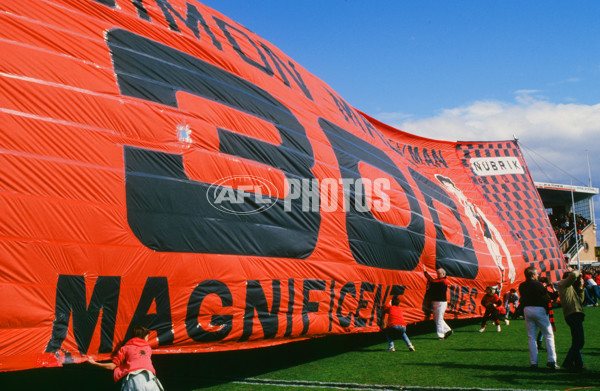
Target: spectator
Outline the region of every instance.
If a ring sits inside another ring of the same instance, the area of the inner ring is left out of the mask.
[[[542,330],[546,343],[546,347],[548,356],[547,366],[552,369],[558,369],[556,352],[554,341],[554,336],[547,312],[550,299],[546,288],[538,281],[539,275],[538,271],[533,267],[528,267],[525,271],[525,281],[519,285],[519,292],[524,313],[529,341],[530,365],[532,369],[538,369],[538,351],[536,341],[536,335],[538,328]]]
[[[600,291],[598,286],[596,282],[589,273],[584,276],[584,278],[586,291],[594,305],[594,306],[598,306],[599,305],[598,300],[600,300]]]
[[[571,329],[572,343],[568,353],[563,363],[563,367],[570,370],[579,371],[585,369],[581,352],[584,345],[584,335],[583,322],[585,314],[583,313],[582,304],[584,297],[584,282],[579,271],[569,267],[561,280],[558,284],[564,318]]]

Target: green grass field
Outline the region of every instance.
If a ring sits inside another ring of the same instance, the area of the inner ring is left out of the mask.
[[[176,390],[284,390],[288,391],[349,389],[358,390],[408,390],[423,387],[435,388],[573,390],[600,391],[600,308],[585,308],[586,318],[584,323],[586,342],[583,353],[587,371],[575,374],[562,370],[553,372],[545,368],[546,352],[540,351],[540,368],[536,371],[529,369],[526,329],[524,320],[513,321],[498,334],[490,324],[484,333],[478,333],[479,320],[448,321],[456,333],[446,340],[437,340],[432,321],[409,326],[408,333],[417,351],[409,353],[402,340],[396,341],[396,352],[386,352],[387,344],[382,334],[362,334],[327,337],[261,349],[192,355],[153,355],[158,375],[167,391]],[[112,381],[110,372],[87,364],[79,364],[56,368],[48,368],[0,374],[0,390],[118,390]],[[570,332],[559,308],[556,312],[556,343],[560,365],[570,345]]]

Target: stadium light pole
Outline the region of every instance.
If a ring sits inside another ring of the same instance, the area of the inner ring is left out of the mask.
[[[595,211],[594,202],[594,196],[590,197],[590,206],[591,214],[594,230],[596,229]],[[592,187],[592,179],[590,162],[589,157],[589,150],[586,150],[588,168],[589,186],[591,189]]]
[[[574,225],[574,233],[576,240],[576,245],[577,265],[577,269],[580,270],[580,266],[579,247],[579,241],[576,221],[576,217],[574,199],[574,195],[572,183],[572,179],[571,181],[571,191],[572,205],[572,209]]]

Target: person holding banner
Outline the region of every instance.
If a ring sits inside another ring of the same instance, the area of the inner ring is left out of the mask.
[[[478,332],[483,332],[486,330],[487,322],[488,320],[492,320],[496,326],[497,332],[501,332],[500,320],[501,318],[505,319],[506,313],[502,305],[502,301],[499,297],[495,292],[494,287],[488,286],[486,289],[486,293],[481,301],[481,305],[485,308],[485,312],[482,319],[481,327]],[[502,314],[500,314],[500,310],[502,310]],[[506,319],[505,322],[509,322]],[[506,323],[507,325],[510,323]]]
[[[106,363],[96,362],[92,357],[88,358],[88,362],[92,364],[106,369],[113,370],[113,375],[115,382],[122,381],[121,386],[121,391],[163,391],[163,387],[155,375],[156,373],[151,360],[152,349],[148,343],[149,330],[141,326],[137,326],[133,328],[133,337],[119,349],[117,355],[113,357],[112,362]]]
[[[409,351],[414,352],[415,349],[406,333],[406,323],[403,316],[403,312],[399,305],[400,304],[400,300],[398,296],[393,296],[391,303],[384,306],[383,310],[385,318],[384,321],[384,330],[386,338],[388,342],[388,347],[387,351],[395,351],[394,342],[394,336],[398,335],[402,337],[408,347]]]
[[[437,269],[437,278],[431,277],[428,273],[425,266],[423,265],[424,274],[430,285],[429,292],[431,298],[433,315],[436,326],[436,330],[439,340],[447,338],[454,333],[444,320],[444,316],[447,306],[447,290],[448,284],[446,276],[446,271],[442,268]]]
[[[516,294],[516,289],[513,288],[504,295],[503,301],[506,313],[508,318],[513,319],[518,318],[519,314],[517,310],[519,306],[519,297],[517,293]],[[512,303],[513,311],[510,310],[510,306]]]

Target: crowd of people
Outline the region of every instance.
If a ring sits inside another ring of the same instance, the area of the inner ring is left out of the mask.
[[[561,306],[564,318],[571,331],[571,346],[562,363],[564,369],[575,372],[586,370],[581,352],[584,345],[584,332],[583,323],[585,315],[583,311],[583,306],[598,306],[600,302],[600,267],[584,266],[581,271],[568,267],[560,281],[552,283],[545,277],[540,278],[538,270],[534,267],[525,268],[525,281],[519,285],[518,289],[510,289],[501,298],[497,287],[488,286],[480,304],[485,308],[479,332],[484,332],[489,322],[493,322],[497,332],[501,332],[501,322],[508,326],[511,320],[523,318],[526,323],[529,351],[530,368],[538,369],[539,353],[544,342],[547,355],[546,366],[552,370],[559,369],[554,338],[555,327],[553,307]],[[430,276],[424,266],[423,271],[429,285],[428,291],[431,296],[431,306],[438,339],[446,339],[454,333],[444,320],[444,313],[446,309],[446,297],[448,284],[445,270],[441,268],[436,270],[436,277]],[[394,296],[390,305],[384,306],[384,319],[387,323],[382,326],[389,344],[388,351],[395,351],[393,337],[398,336],[403,338],[410,352],[416,350],[406,333],[406,326],[398,297]]]
[[[587,265],[582,267],[582,278],[583,276],[585,290],[584,291],[584,306],[600,306],[600,267]]]
[[[576,226],[576,231],[580,236],[583,229],[588,226],[591,222],[590,220],[578,214],[575,214],[575,218],[573,217],[573,213],[571,212],[567,214],[556,214],[558,215],[551,214],[548,216],[559,243],[561,243],[568,238],[570,233],[574,231],[574,227]],[[571,236],[573,242],[575,240],[575,236]]]

